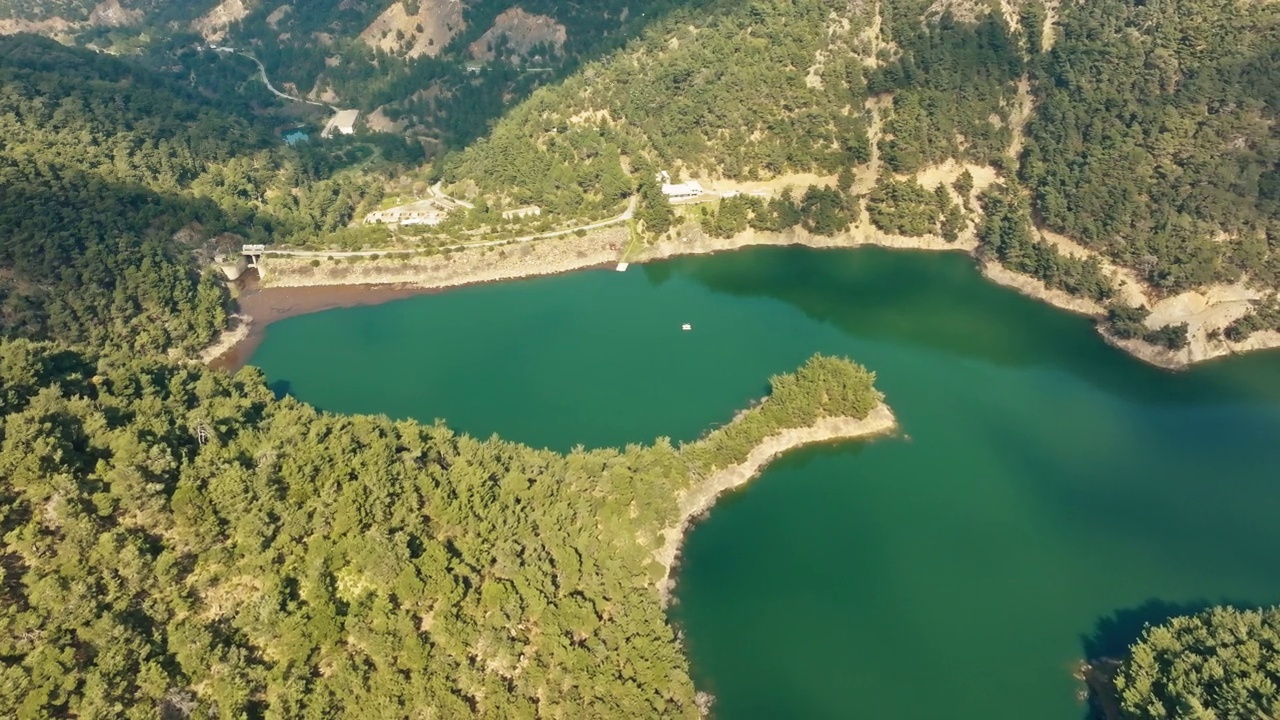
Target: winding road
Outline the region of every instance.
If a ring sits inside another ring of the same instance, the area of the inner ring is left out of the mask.
[[[455,250],[486,247],[528,242],[561,236],[581,231],[588,231],[625,222],[633,217],[637,204],[638,197],[634,195],[629,200],[627,208],[620,215],[601,221],[571,228],[509,239],[473,242],[441,247],[440,250]],[[310,258],[345,257],[366,257],[411,251],[405,248],[392,248],[352,251],[319,251],[272,249],[268,248],[261,254],[281,256]],[[254,56],[234,48],[222,47],[214,51],[225,53],[233,53],[249,59],[258,66],[261,79],[269,91],[280,98],[320,107],[326,107],[336,112],[341,110],[334,106],[293,96],[279,90],[271,83],[263,63]],[[441,190],[442,183],[438,182],[429,188],[431,195],[468,209],[475,207],[471,203],[447,196]]]
[[[254,56],[244,52],[231,48],[219,48],[218,50],[234,53],[247,58],[254,62],[259,68],[261,78],[268,90],[275,95],[284,99],[320,107],[326,107],[338,113],[340,109],[334,106],[289,95],[277,89],[270,81],[263,63]]]

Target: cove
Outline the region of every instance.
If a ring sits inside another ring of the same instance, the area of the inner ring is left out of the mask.
[[[730,254],[675,259],[620,273],[604,270],[492,285],[291,318],[272,325],[252,360],[275,386],[327,410],[446,420],[456,429],[561,449],[696,437],[766,391],[768,375],[792,370],[814,352],[845,355],[873,369],[902,426],[902,437],[795,452],[774,464],[747,489],[723,500],[687,539],[671,618],[683,629],[696,684],[715,695],[720,718],[1084,718],[1073,667],[1086,654],[1119,653],[1144,621],[1222,601],[1256,605],[1280,602],[1280,576],[1273,571],[1280,546],[1280,444],[1280,353],[1240,357],[1175,374],[1150,368],[1103,344],[1087,319],[1063,313],[983,281],[966,256],[868,250],[760,248]]]

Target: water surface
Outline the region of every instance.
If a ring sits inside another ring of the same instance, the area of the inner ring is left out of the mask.
[[[767,376],[793,369],[815,351],[848,355],[872,368],[903,425],[905,437],[801,451],[782,459],[746,490],[724,501],[689,537],[672,615],[684,628],[696,683],[715,694],[721,718],[1032,718],[1078,720],[1085,714],[1070,672],[1084,653],[1118,652],[1143,621],[1212,602],[1280,602],[1280,574],[1273,572],[1280,543],[1280,444],[1280,354],[1253,355],[1173,375],[1144,365],[1103,344],[1089,323],[984,282],[966,257],[874,250],[841,251],[765,248],[718,256],[679,259],[621,273],[596,271],[489,286],[292,318],[271,326],[253,359],[277,386],[328,410],[446,420],[457,429],[562,449],[650,440],[659,435],[691,440],[767,390]]]

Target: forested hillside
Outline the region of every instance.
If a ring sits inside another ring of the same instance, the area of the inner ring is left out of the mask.
[[[289,149],[275,136],[270,116],[258,114],[238,95],[207,96],[165,76],[110,57],[72,49],[32,36],[0,37],[0,283],[0,334],[159,350],[200,347],[224,325],[224,291],[201,273],[198,258],[208,259],[214,236],[233,231],[226,243],[309,238],[345,228],[361,208],[378,203],[382,180],[373,175],[341,171],[350,149],[340,143]]]
[[[999,157],[1009,140],[1007,117],[1023,62],[1015,35],[992,14],[976,25],[950,21],[922,26],[917,4],[905,3],[891,16],[895,3],[851,4],[829,0],[756,1],[745,3],[718,3],[704,9],[678,12],[654,26],[617,56],[591,65],[562,85],[541,91],[497,125],[493,134],[471,147],[449,171],[449,178],[476,178],[484,190],[540,198],[553,194],[587,154],[607,158],[617,152],[675,170],[682,167],[694,175],[752,179],[809,171],[832,175],[870,161],[869,114],[863,106],[871,96],[893,94],[882,151],[889,166],[904,173],[951,157],[986,162]],[[591,178],[580,175],[573,180],[591,191]],[[895,27],[903,34],[890,42]]]
[[[547,0],[514,3],[509,0],[427,0],[354,3],[324,0],[309,3],[305,11],[281,12],[282,4],[263,1],[228,31],[225,41],[248,48],[262,59],[274,76],[306,93],[326,96],[369,113],[380,109],[399,131],[436,141],[445,148],[459,148],[485,133],[490,123],[533,90],[570,74],[582,63],[609,53],[673,6],[698,4],[692,0],[611,0],[588,3],[566,3]],[[536,42],[523,52],[516,50],[504,26],[494,25],[503,13],[514,8],[563,29],[564,43]],[[388,12],[398,20],[384,30],[390,35],[371,34]],[[479,51],[473,46],[488,34],[490,38]],[[425,45],[416,36],[431,34]]]
[[[673,7],[695,5],[703,0],[616,0],[568,4],[551,0],[373,0],[365,2],[338,0],[182,0],[0,0],[0,31],[28,30],[143,57],[167,56],[166,40],[179,37],[188,45],[212,41],[251,52],[265,64],[273,80],[290,91],[360,109],[367,115],[380,110],[380,117],[400,132],[456,149],[483,134],[490,122],[534,89],[568,75],[582,63],[611,52]],[[529,38],[505,20],[515,10],[548,30]]]
[[[0,341],[0,658],[0,715],[7,717],[554,717],[634,718],[698,716],[686,661],[657,600],[659,532],[677,516],[677,494],[691,482],[690,466],[709,472],[741,460],[758,438],[829,415],[864,416],[880,401],[869,373],[843,360],[816,358],[795,374],[773,379],[774,396],[705,442],[677,449],[668,443],[562,454],[455,434],[442,426],[325,414],[289,398],[277,401],[253,368],[231,376],[189,364],[69,351],[49,344]]]
[[[0,0],[0,19],[13,19],[33,21],[43,21],[57,18],[69,24],[90,21],[94,15],[94,10],[100,6],[109,6],[113,3],[100,0]],[[156,20],[178,17],[188,17],[216,4],[216,0],[186,0],[177,3],[172,0],[120,0],[114,4],[126,14],[146,15]]]
[[[1280,7],[1274,4],[1219,0],[1131,2],[1104,0],[1072,4],[1064,17],[1062,38],[1037,69],[1038,110],[1028,127],[1028,145],[1021,175],[1032,191],[1037,212],[1049,226],[1140,270],[1151,284],[1166,291],[1177,291],[1219,280],[1235,280],[1244,272],[1272,288],[1280,282],[1280,165]]]
[[[948,161],[993,169],[1018,223],[1061,233],[1133,273],[1153,299],[1215,283],[1247,282],[1269,291],[1280,285],[1280,143],[1275,124],[1280,94],[1276,4],[1220,0],[1083,3],[931,3],[919,0],[848,3],[831,0],[755,0],[674,12],[615,55],[590,65],[561,85],[540,90],[446,168],[446,178],[503,201],[538,204],[559,213],[616,200],[605,179],[618,164],[640,177],[659,168],[697,178],[748,181],[808,173],[838,179],[854,208],[863,200],[877,229],[905,235],[936,234],[950,238],[971,224],[988,255],[1053,286],[1106,302],[1117,290],[1096,266],[1029,233],[995,244],[981,204],[964,202],[963,192],[933,200],[912,189],[913,179]],[[1271,313],[1237,322],[1236,335],[1270,325]],[[746,227],[746,222],[725,220],[720,228]]]

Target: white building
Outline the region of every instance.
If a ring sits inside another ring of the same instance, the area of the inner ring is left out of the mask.
[[[661,188],[663,193],[670,200],[674,201],[695,198],[703,195],[705,191],[697,181],[692,180],[687,182],[677,183],[664,183]]]
[[[403,226],[420,225],[424,225],[433,226],[441,224],[446,217],[442,214],[438,213],[426,213],[404,218],[399,221],[399,225]]]
[[[428,199],[369,213],[364,219],[364,224],[372,224],[376,223],[402,226],[423,225],[434,226],[443,222],[452,208],[434,199]]]
[[[355,123],[359,115],[359,111],[354,109],[338,111],[327,123],[320,136],[327,139],[335,132],[348,135],[354,134],[355,130]]]
[[[523,218],[541,215],[541,209],[537,206],[528,206],[504,211],[502,213],[503,219]]]

